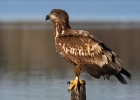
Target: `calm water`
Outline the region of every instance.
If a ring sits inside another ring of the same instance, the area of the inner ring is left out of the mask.
[[[1,72],[0,77],[0,100],[69,100],[69,94],[67,91],[68,85],[65,83],[69,80],[74,78],[73,74],[72,69],[67,73],[67,76],[63,75],[61,72],[57,74],[55,73],[51,75],[46,75],[45,73],[41,72],[24,73],[16,74]],[[140,92],[140,85],[139,87],[140,81],[140,74],[136,72],[138,71],[136,71],[130,72],[133,74],[132,81],[128,80],[127,79],[128,83],[127,85],[123,85],[121,84],[112,76],[110,81],[104,81],[102,77],[100,80],[89,77],[89,75],[87,73],[83,74],[82,72],[81,77],[82,79],[86,80],[86,84],[87,100],[113,100],[139,100],[140,96],[139,94]]]

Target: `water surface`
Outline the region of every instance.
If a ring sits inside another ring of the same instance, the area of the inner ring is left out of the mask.
[[[0,76],[0,100],[69,100],[69,94],[67,91],[68,87],[69,86],[65,83],[69,80],[74,78],[72,70],[70,71],[69,71],[67,76],[65,78],[65,75],[58,75],[63,73],[61,73],[52,75],[49,75],[49,76],[41,72],[29,73],[23,73],[15,75],[16,74],[8,73],[1,73]],[[140,77],[139,73],[133,73],[132,80],[128,80],[127,79],[128,83],[127,85],[122,85],[117,79],[112,76],[110,81],[104,81],[104,79],[102,77],[100,80],[96,79],[93,78],[86,73],[87,74],[83,74],[82,72],[81,78],[85,80],[86,80],[86,84],[87,100],[103,100],[101,99],[108,100],[139,100],[140,96],[139,94],[140,90],[139,83],[140,85]]]

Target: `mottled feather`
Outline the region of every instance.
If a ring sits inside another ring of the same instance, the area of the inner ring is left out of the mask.
[[[111,65],[110,63],[112,59],[111,58],[113,54],[112,55],[111,51],[105,50],[101,45],[100,46],[101,42],[95,40],[97,39],[90,35],[89,34],[87,31],[83,31],[81,29],[78,33],[80,34],[78,35],[79,34],[74,35],[73,32],[71,35],[70,33],[66,35],[59,36],[57,40],[56,39],[56,43],[60,43],[61,44],[56,45],[57,51],[58,49],[60,53],[61,51],[61,55],[66,58],[69,62],[73,63],[73,64],[81,66],[81,67],[85,65],[86,67],[88,63],[90,66],[97,67],[97,66],[101,68],[100,70],[104,70],[102,67],[105,65],[109,65],[107,66],[112,68],[110,69],[114,69],[120,71],[121,66],[118,66],[118,64],[115,65],[115,61],[114,64],[117,69],[113,66],[113,62]],[[117,58],[114,59],[118,59],[118,56]],[[81,31],[82,35],[80,33]]]

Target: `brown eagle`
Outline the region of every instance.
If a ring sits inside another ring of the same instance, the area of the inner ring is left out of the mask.
[[[79,78],[81,70],[83,70],[90,74],[92,76],[96,78],[100,78],[100,76],[102,76],[108,80],[110,75],[114,75],[122,84],[127,84],[126,80],[125,80],[121,74],[125,75],[130,79],[131,76],[130,73],[125,70],[121,65],[121,61],[117,54],[112,51],[112,50],[99,40],[94,37],[94,36],[89,34],[89,32],[82,30],[75,30],[70,27],[69,22],[69,18],[68,14],[64,10],[58,9],[53,9],[50,13],[50,14],[46,16],[46,20],[51,20],[53,24],[55,40],[55,46],[58,53],[65,59],[70,63],[73,64],[76,77],[74,81],[70,81],[72,85],[69,88],[69,90],[72,90],[75,86],[76,90],[81,83],[82,85],[82,82]]]

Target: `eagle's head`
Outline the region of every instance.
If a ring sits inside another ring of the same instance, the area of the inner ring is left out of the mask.
[[[51,19],[50,20],[55,23],[60,21],[64,21],[68,22],[69,17],[66,11],[59,9],[53,9],[50,13],[50,14],[46,16],[46,20],[47,20]]]

